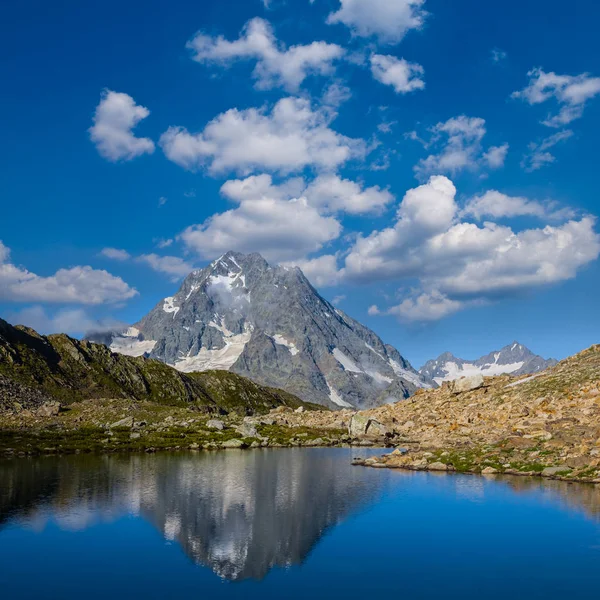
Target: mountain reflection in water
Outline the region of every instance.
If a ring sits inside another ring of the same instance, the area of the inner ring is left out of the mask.
[[[84,530],[99,521],[111,521],[128,514],[141,516],[162,532],[165,539],[176,541],[193,561],[209,567],[224,579],[262,579],[272,567],[300,564],[327,530],[357,509],[375,500],[388,478],[379,473],[353,468],[334,451],[294,449],[286,450],[233,451],[177,455],[87,456],[16,460],[0,464],[0,528],[9,522],[41,530],[50,519],[66,530]]]

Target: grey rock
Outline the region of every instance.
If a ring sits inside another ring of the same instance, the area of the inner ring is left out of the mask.
[[[134,422],[134,418],[130,416],[131,417],[126,417],[110,425],[110,428],[125,427],[133,427]]]
[[[220,430],[224,430],[225,426],[224,422],[220,420],[214,419],[210,419],[206,424],[207,428],[212,429]]]
[[[132,328],[103,337],[102,342],[109,343],[115,352],[149,355],[185,371],[228,369],[262,384],[283,389],[305,400],[334,408],[349,407],[366,408],[407,398],[419,388],[429,386],[395,348],[384,343],[376,334],[336,308],[319,295],[299,269],[270,265],[258,254],[245,255],[229,252],[205,268],[191,273],[174,296],[162,301]]]
[[[230,449],[243,448],[247,445],[240,439],[233,439],[222,443],[222,447],[225,448]]]
[[[254,425],[247,423],[243,423],[242,425],[235,427],[236,431],[244,437],[257,437],[258,435],[257,429]]]
[[[36,411],[36,415],[40,417],[51,417],[56,416],[59,414],[61,406],[59,402],[48,402],[39,407]]]
[[[383,437],[388,433],[387,429],[384,425],[362,413],[357,413],[351,417],[348,429],[349,435],[353,437]]]
[[[451,386],[452,391],[457,394],[466,392],[474,390],[479,388],[483,386],[484,382],[484,377],[479,374],[468,377],[464,377],[453,382]]]
[[[447,471],[449,470],[448,465],[445,464],[440,462],[436,462],[432,463],[427,466],[428,470],[433,471]]]
[[[138,432],[134,432],[130,434],[130,439],[134,440],[135,439],[139,439],[141,436],[142,435]]]
[[[546,477],[550,477],[567,473],[572,470],[567,466],[557,466],[553,467],[549,467],[545,468],[542,472],[542,476]]]

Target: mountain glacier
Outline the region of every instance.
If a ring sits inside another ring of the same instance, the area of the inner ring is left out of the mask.
[[[352,407],[365,408],[406,398],[420,387],[430,387],[430,381],[422,376],[391,346],[383,343],[377,335],[332,305],[317,293],[300,269],[270,265],[260,255],[229,252],[203,269],[192,272],[185,280],[176,294],[161,301],[151,312],[132,327],[117,334],[93,335],[91,339],[109,344],[113,351],[134,356],[144,355],[159,359],[184,372],[224,369],[232,371],[266,385],[282,388],[306,400],[334,408]]]

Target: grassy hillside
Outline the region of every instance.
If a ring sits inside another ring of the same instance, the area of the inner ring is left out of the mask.
[[[68,404],[84,400],[105,398],[130,399],[183,407],[192,405],[205,412],[214,413],[237,412],[241,414],[265,413],[278,406],[315,408],[285,391],[261,386],[243,377],[224,371],[184,374],[159,361],[125,356],[114,353],[106,346],[85,341],[80,341],[63,334],[43,336],[31,329],[20,326],[14,327],[0,319],[0,408],[11,409],[16,401],[24,408],[34,408],[49,399]]]

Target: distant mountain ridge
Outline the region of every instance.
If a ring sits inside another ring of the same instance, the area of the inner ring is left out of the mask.
[[[192,272],[184,281],[176,294],[163,300],[147,315],[132,327],[116,334],[92,335],[91,339],[109,344],[113,351],[136,356],[145,355],[158,359],[184,372],[225,369],[247,377],[261,384],[285,389],[306,401],[314,402],[333,408],[347,407],[366,408],[407,398],[419,388],[430,386],[396,349],[384,343],[376,334],[336,308],[319,295],[299,269],[271,265],[260,255],[229,252],[202,269]]]
[[[474,361],[470,361],[456,357],[449,352],[443,353],[436,359],[428,361],[419,371],[420,375],[425,379],[440,384],[444,381],[450,381],[465,376],[480,374],[487,376],[491,376],[503,374],[520,375],[537,373],[557,364],[556,359],[546,359],[533,353],[526,347],[516,341],[498,351],[494,351]]]

